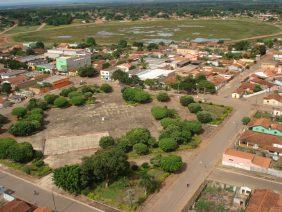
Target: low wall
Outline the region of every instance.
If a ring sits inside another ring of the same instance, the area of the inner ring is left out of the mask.
[[[266,89],[252,94],[247,95],[243,95],[243,98],[247,98],[251,97],[265,93],[270,92],[270,89]]]

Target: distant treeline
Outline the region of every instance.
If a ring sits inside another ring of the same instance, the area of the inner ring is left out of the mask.
[[[128,4],[110,4],[104,5],[94,4],[72,5],[57,7],[27,8],[3,10],[0,10],[0,17],[4,17],[10,20],[17,21],[19,25],[27,26],[38,25],[44,22],[50,25],[57,25],[70,24],[75,19],[80,19],[89,22],[104,18],[107,20],[137,20],[146,17],[159,18],[184,17],[191,16],[197,18],[197,17],[212,16],[218,17],[222,16],[238,14],[239,13],[251,16],[256,13],[267,12],[282,14],[282,1],[245,1],[198,1],[196,2],[169,2]]]

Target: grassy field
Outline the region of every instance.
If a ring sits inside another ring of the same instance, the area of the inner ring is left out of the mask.
[[[121,39],[125,39],[131,41],[160,42],[160,41],[169,42],[172,40],[182,40],[200,37],[208,38],[229,39],[234,40],[263,35],[267,35],[281,32],[281,28],[270,24],[252,20],[196,20],[187,19],[183,20],[162,20],[146,21],[124,22],[111,22],[100,24],[96,24],[92,23],[88,24],[75,24],[64,26],[55,27],[47,26],[40,31],[29,30],[24,28],[16,28],[9,32],[15,42],[34,41],[40,40],[49,43],[71,42],[80,41],[90,36],[94,36],[99,43],[104,44],[115,43]]]

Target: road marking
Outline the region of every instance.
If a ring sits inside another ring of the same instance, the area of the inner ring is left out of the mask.
[[[252,175],[250,175],[243,173],[239,173],[231,170],[227,170],[223,168],[218,168],[220,167],[216,168],[217,169],[224,172],[231,173],[238,175],[240,175],[256,179],[269,182],[276,184],[282,185],[282,183],[280,182],[267,179],[261,177],[257,177]],[[213,173],[210,175],[211,178]]]

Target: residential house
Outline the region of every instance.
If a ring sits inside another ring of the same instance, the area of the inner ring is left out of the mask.
[[[236,98],[235,99],[241,98],[244,94],[250,94],[254,93],[255,84],[254,84],[247,82],[242,82],[239,88],[237,89],[236,90],[233,94],[232,92],[232,98]]]
[[[12,77],[16,77],[16,76],[24,74],[28,72],[27,70],[9,70],[5,71],[1,73],[0,74],[2,79],[7,79]]]
[[[271,155],[277,155],[281,156],[282,154],[282,141],[281,136],[279,136],[257,132],[250,130],[246,130],[240,137],[238,141],[238,145],[244,147],[250,148],[266,152]]]
[[[281,137],[282,135],[282,124],[274,123],[268,118],[266,118],[262,117],[262,118],[253,119],[248,125],[249,129],[255,132],[257,132]]]
[[[122,63],[124,64],[117,65],[116,68],[122,70],[122,71],[127,72],[129,71],[132,65],[129,63]]]
[[[116,67],[111,67],[100,71],[101,80],[102,79],[107,81],[112,79],[111,78],[111,77],[114,71],[118,70],[117,69]]]
[[[1,207],[0,208],[0,212],[33,212],[36,208],[36,207],[26,202],[19,199],[15,199],[15,200],[8,202]]]
[[[246,209],[245,212],[277,212],[282,211],[282,197],[281,193],[275,192],[271,190],[265,189],[255,189],[252,194],[250,198]]]
[[[31,87],[30,86],[29,90],[36,94],[40,94],[45,93],[52,90],[56,89],[60,89],[61,88],[72,84],[72,83],[69,79],[69,77],[60,75],[53,75],[55,76],[51,76],[40,82],[38,82],[37,86]]]
[[[5,79],[3,82],[4,83],[6,82],[11,84],[12,88],[20,87],[20,86],[29,81],[29,78],[23,75],[18,75],[20,76],[17,76]]]
[[[253,169],[258,168],[265,168],[265,169],[269,168],[271,161],[271,159],[265,157],[257,156],[257,155],[245,152],[239,151],[229,148],[224,152],[222,160],[222,164],[226,166],[230,166],[250,171]]]
[[[263,104],[273,106],[282,106],[282,96],[280,94],[276,93],[271,93],[273,94],[270,94],[267,96],[263,98]]]

